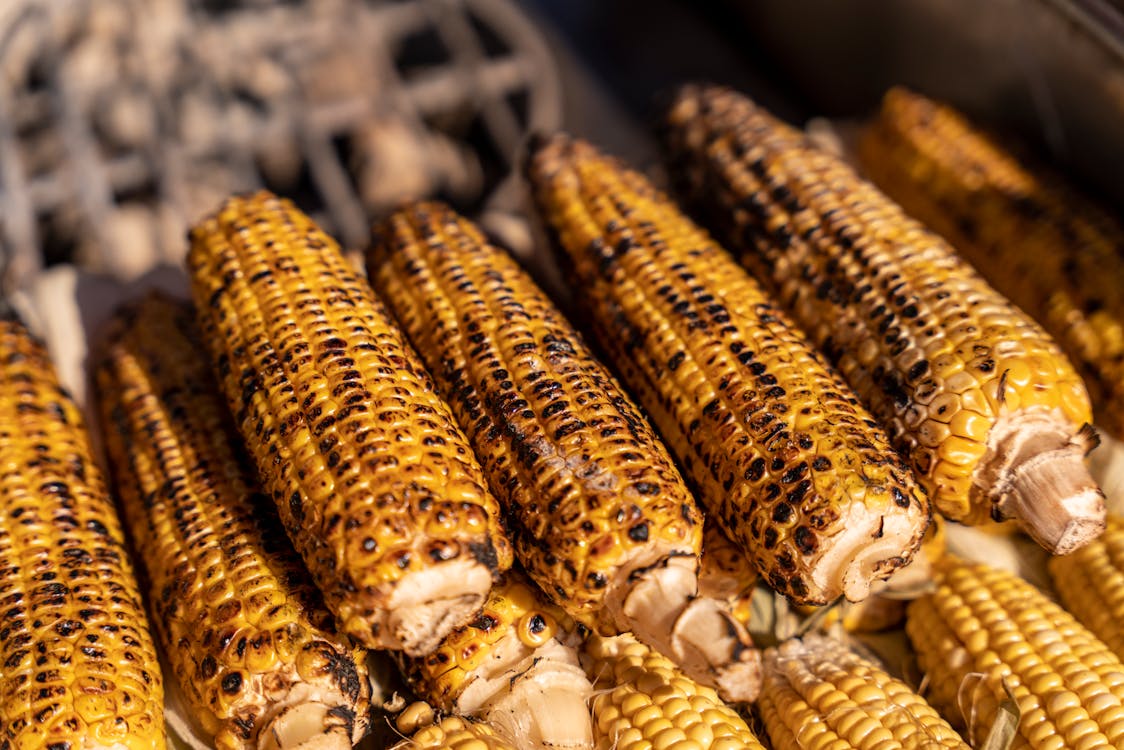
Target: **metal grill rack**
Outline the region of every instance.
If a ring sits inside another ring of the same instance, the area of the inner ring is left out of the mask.
[[[441,196],[464,210],[515,209],[516,194],[508,180],[519,143],[529,130],[557,128],[561,120],[561,93],[549,52],[534,26],[507,0],[8,0],[0,4],[0,252],[5,288],[17,288],[44,266],[68,262],[128,280],[160,263],[181,261],[186,226],[231,193],[267,187],[293,198],[350,248],[364,244],[368,222],[408,197]]]

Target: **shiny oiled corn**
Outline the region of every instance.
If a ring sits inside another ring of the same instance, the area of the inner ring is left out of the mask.
[[[349,748],[367,732],[370,691],[364,653],[330,631],[331,619],[300,560],[285,535],[270,498],[260,492],[206,360],[198,355],[202,347],[190,305],[154,293],[117,311],[96,358],[95,377],[101,421],[123,515],[142,561],[157,633],[192,714],[219,750],[257,750],[260,740],[272,734],[288,738],[281,748],[316,737],[323,747]]]
[[[598,750],[765,750],[750,728],[736,711],[722,702],[713,690],[691,680],[664,657],[652,651],[628,634],[611,638],[595,636],[587,640],[585,660],[587,670],[599,691],[593,701],[594,738]]]
[[[481,605],[495,574],[511,565],[511,549],[499,522],[499,508],[462,432],[389,315],[346,261],[335,243],[289,202],[264,192],[232,200],[193,229],[188,262],[201,328],[237,424],[285,526],[344,632],[367,646],[424,653]]]
[[[1071,555],[1051,558],[1048,562],[1048,568],[1063,606],[1109,647],[1120,659],[1124,660],[1124,519],[1110,515],[1105,533],[1099,538]]]
[[[14,318],[0,318],[0,743],[2,750],[148,750],[165,747],[163,692],[160,667],[118,517],[91,453],[82,414],[60,386],[44,347]]]
[[[576,289],[604,348],[673,449],[713,520],[743,548],[767,583],[797,602],[823,603],[843,594],[852,599],[865,598],[872,583],[908,562],[918,546],[930,518],[927,501],[884,435],[847,387],[743,269],[645,179],[582,142],[560,134],[539,143],[530,160],[529,172],[540,213],[572,268]]]
[[[880,114],[860,138],[858,153],[864,172],[910,213],[947,238],[995,287],[1036,318],[1053,335],[1080,370],[1091,393],[1098,422],[1119,437],[1124,437],[1124,296],[1119,292],[1124,281],[1124,227],[1117,219],[1076,194],[1055,175],[1022,164],[997,141],[976,129],[960,114],[949,107],[902,88],[891,89],[884,97]]]
[[[723,88],[687,86],[669,111],[665,143],[683,192],[828,355],[870,409],[890,430],[891,436],[928,491],[936,509],[953,519],[976,525],[1015,516],[1044,547],[1058,553],[1069,552],[1098,535],[1104,524],[1104,500],[1083,463],[1083,456],[1095,443],[1088,397],[1079,376],[1054,342],[1039,326],[988,285],[940,238],[920,225],[833,154],[814,148],[802,135],[736,93]]]
[[[510,571],[504,581],[494,587],[482,608],[471,621],[449,633],[433,652],[423,657],[400,658],[403,673],[415,693],[441,711],[481,716],[522,747],[548,748],[588,748],[592,746],[588,706],[592,687],[580,667],[576,650],[575,624],[557,607],[547,602],[532,584],[515,571]]]
[[[670,456],[640,411],[549,299],[506,252],[488,243],[476,227],[443,204],[421,203],[399,210],[378,228],[368,260],[369,277],[432,372],[437,386],[467,434],[510,523],[516,553],[524,569],[567,612],[588,627],[608,635],[629,631],[678,662],[698,680],[730,686],[734,699],[751,700],[760,660],[726,610],[713,600],[696,596],[703,519]]]
[[[903,682],[892,677],[876,664],[860,656],[837,640],[811,633],[800,640],[791,640],[765,653],[765,680],[758,706],[774,750],[969,750],[968,746],[950,725],[919,695]]]
[[[1124,666],[1102,642],[1033,586],[1010,573],[946,555],[935,567],[936,591],[909,604],[907,631],[928,685],[926,697],[955,727],[966,728],[969,741],[975,746],[986,735],[1009,688],[1017,702],[1022,716],[1012,750],[1079,748],[1083,750],[1124,747]]]
[[[507,739],[486,723],[457,716],[449,716],[441,720],[425,726],[418,730],[411,736],[392,746],[391,750],[521,750],[523,746]]]

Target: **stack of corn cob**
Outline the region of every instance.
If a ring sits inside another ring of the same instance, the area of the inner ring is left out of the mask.
[[[438,203],[408,205],[375,229],[364,282],[331,239],[290,203],[265,193],[231,200],[193,230],[188,260],[194,306],[157,295],[121,307],[92,357],[100,419],[121,513],[120,521],[90,457],[80,416],[55,380],[42,347],[15,321],[0,328],[0,577],[0,750],[162,747],[162,677],[139,592],[146,591],[153,630],[202,737],[221,749],[320,750],[353,746],[371,727],[367,649],[392,650],[411,690],[424,700],[399,715],[400,748],[764,748],[878,748],[963,748],[1004,739],[1009,748],[1124,748],[1123,610],[1112,583],[1124,580],[1124,521],[1109,519],[1081,458],[1092,441],[1090,402],[1075,371],[1047,334],[870,185],[748,100],[724,89],[688,87],[671,106],[664,135],[676,182],[749,271],[644,178],[586,143],[561,134],[536,141],[526,164],[535,204],[614,376],[528,275],[469,222]],[[931,580],[903,616],[928,689],[919,694],[835,634],[806,633],[760,653],[749,639],[754,588],[766,585],[800,607],[866,599],[889,579],[900,589]],[[1016,576],[945,554],[929,503],[947,517],[976,525],[1012,516],[1056,557],[1049,564],[1068,612]],[[723,701],[754,702],[759,728]],[[1054,328],[1088,373],[1091,355]],[[1098,408],[1113,415],[1112,388],[1096,386]],[[121,527],[131,536],[141,578],[135,579]]]

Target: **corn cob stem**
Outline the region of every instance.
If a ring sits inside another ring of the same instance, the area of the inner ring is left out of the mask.
[[[716,87],[686,87],[669,112],[666,146],[683,191],[716,226],[748,267],[767,284],[835,363],[872,411],[889,427],[894,440],[928,490],[936,508],[952,519],[976,525],[1013,516],[1041,545],[1060,555],[1099,535],[1104,523],[1104,502],[1082,459],[1095,443],[1088,397],[1080,378],[1046,333],[975,274],[942,240],[911,219],[837,157],[811,147],[800,134],[734,92]]]
[[[719,602],[696,594],[702,518],[674,463],[644,417],[547,297],[504,251],[489,244],[472,224],[442,204],[422,203],[398,211],[381,226],[368,258],[369,276],[425,360],[480,457],[490,483],[512,522],[516,551],[527,572],[563,607],[586,626],[608,633],[630,631],[677,662],[694,678],[718,687],[731,700],[752,700],[759,676],[759,659],[744,631]]]
[[[846,387],[742,269],[643,178],[581,142],[560,135],[539,143],[528,165],[538,207],[573,269],[580,294],[590,307],[595,333],[672,447],[714,519],[740,545],[769,584],[799,603],[824,603],[842,594],[855,600],[866,597],[873,581],[884,578],[912,558],[928,523],[929,505],[886,439]]]
[[[367,732],[370,689],[364,652],[325,628],[332,620],[285,535],[269,498],[261,494],[206,361],[198,356],[201,346],[191,306],[156,293],[118,310],[95,358],[97,399],[118,495],[147,575],[155,623],[165,651],[196,718],[220,750],[349,748]],[[224,650],[219,644],[233,641],[237,646]]]
[[[417,359],[370,290],[343,258],[337,245],[290,203],[264,192],[251,197],[232,199],[215,215],[194,228],[188,261],[201,327],[236,422],[288,532],[344,632],[368,647],[426,653],[481,605],[494,576],[511,565],[511,549],[499,522],[499,509],[466,440]]]

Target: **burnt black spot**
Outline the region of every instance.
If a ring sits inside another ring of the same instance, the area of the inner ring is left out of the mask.
[[[745,471],[744,478],[748,481],[758,481],[763,477],[765,470],[766,464],[763,458],[759,457],[752,461],[750,465]]]
[[[242,675],[238,672],[233,672],[226,675],[222,678],[221,685],[223,691],[228,694],[235,694],[240,691],[243,683]]]
[[[541,633],[545,630],[547,625],[545,619],[540,615],[536,613],[531,618],[528,623],[528,629],[531,633],[536,635]]]
[[[631,540],[635,542],[646,542],[649,537],[649,532],[647,522],[643,522],[633,525],[628,531],[628,535]]]
[[[765,530],[763,544],[765,549],[773,549],[776,545],[778,541],[778,533],[775,528],[770,527]]]
[[[216,674],[217,668],[217,663],[213,656],[207,654],[200,664],[200,676],[204,679],[210,679]]]
[[[495,618],[487,614],[482,614],[470,623],[470,627],[485,632],[491,631],[498,623]]]
[[[898,507],[904,508],[908,508],[910,504],[909,499],[899,488],[895,487],[890,491],[894,502]]]
[[[811,554],[815,552],[817,548],[817,541],[815,535],[812,530],[805,526],[798,526],[794,533],[794,540],[799,550],[805,554]]]
[[[914,381],[920,378],[929,371],[930,365],[927,360],[920,360],[909,369],[907,376],[909,380]]]
[[[679,368],[685,359],[685,352],[678,352],[669,359],[667,365],[668,369],[674,372]]]
[[[785,502],[780,502],[773,508],[772,518],[775,523],[786,523],[791,519],[793,512],[792,506]]]
[[[291,514],[296,522],[299,523],[303,522],[304,516],[303,506],[301,497],[299,491],[294,491],[289,498],[289,509]]]

